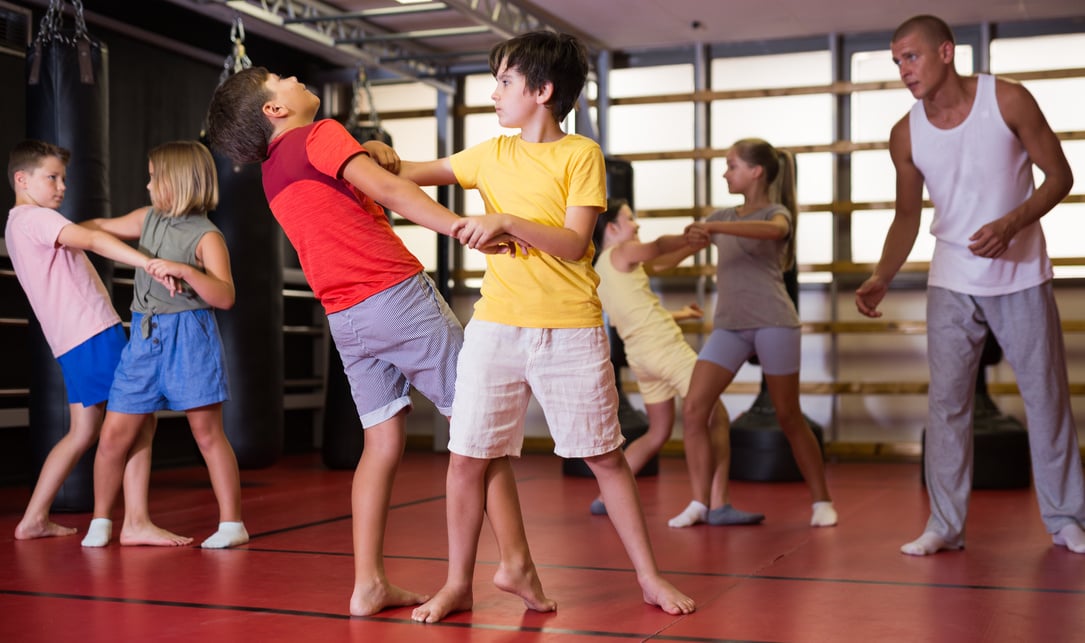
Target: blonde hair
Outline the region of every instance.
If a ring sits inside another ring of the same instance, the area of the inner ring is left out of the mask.
[[[781,204],[790,212],[792,220],[791,231],[781,263],[782,270],[790,270],[796,263],[796,242],[798,218],[798,209],[794,157],[790,152],[778,150],[765,140],[757,138],[746,138],[735,142],[731,149],[747,164],[762,167],[768,191],[768,197],[771,202]]]
[[[152,205],[165,216],[175,217],[190,214],[205,214],[217,207],[219,198],[216,166],[212,155],[204,145],[196,141],[175,141],[160,145],[150,151],[148,159],[153,167],[149,188]]]

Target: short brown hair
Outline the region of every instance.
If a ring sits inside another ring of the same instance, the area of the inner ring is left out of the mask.
[[[207,118],[207,137],[211,147],[237,163],[263,162],[267,156],[268,145],[273,132],[273,126],[263,112],[263,106],[272,96],[265,84],[270,74],[265,67],[253,67],[236,73],[229,77],[215,90],[210,103]]]
[[[951,28],[941,19],[932,15],[919,15],[908,19],[896,29],[890,42],[894,42],[903,37],[915,33],[920,33],[927,42],[936,48],[944,42],[955,43],[954,37]]]
[[[495,45],[489,55],[489,65],[492,73],[496,76],[502,63],[509,69],[515,69],[524,76],[528,89],[538,91],[548,82],[553,83],[553,93],[548,106],[557,121],[563,120],[573,107],[584,87],[589,69],[587,50],[579,40],[571,35],[545,31],[536,31],[523,34]]]
[[[26,139],[16,144],[10,152],[7,173],[9,184],[14,191],[15,187],[14,176],[16,172],[25,171],[32,171],[40,167],[45,159],[51,157],[56,157],[66,166],[70,159],[71,152],[64,148],[44,141],[33,139]]]
[[[218,206],[217,170],[211,153],[204,145],[196,141],[174,141],[157,146],[149,154],[148,159],[154,168],[149,187],[152,204],[164,216],[180,216],[197,213],[205,214]]]

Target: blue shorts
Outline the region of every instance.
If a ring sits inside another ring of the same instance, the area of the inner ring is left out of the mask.
[[[229,396],[222,344],[214,314],[209,308],[153,316],[149,337],[144,338],[140,332],[133,332],[122,354],[109,396],[108,410],[130,414],[144,414],[162,410],[184,411],[225,401]],[[144,315],[133,311],[131,328],[140,328]]]
[[[801,327],[767,327],[737,330],[717,329],[713,330],[699,353],[698,359],[715,363],[735,374],[747,359],[756,354],[764,374],[769,375],[787,375],[798,373],[800,369]]]
[[[426,273],[420,273],[369,297],[352,307],[328,315],[330,333],[339,352],[363,429],[384,422],[411,405],[409,394],[412,385],[430,400],[443,415],[449,415],[455,395],[457,358],[463,343],[463,328]]]
[[[122,324],[119,323],[95,335],[57,358],[61,368],[67,392],[68,402],[82,404],[85,408],[107,401],[114,377],[114,373],[127,340]]]

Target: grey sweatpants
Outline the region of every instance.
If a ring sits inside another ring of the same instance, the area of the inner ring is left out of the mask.
[[[1042,519],[1049,534],[1073,522],[1085,526],[1085,490],[1077,434],[1071,410],[1063,336],[1051,281],[1038,286],[1006,295],[983,297],[966,295],[938,287],[928,288],[927,309],[928,356],[930,372],[929,415],[925,441],[925,470],[931,513],[926,530],[940,535],[948,543],[962,543],[972,480],[973,454],[972,424],[975,384],[986,333],[989,327],[1013,370],[1025,408],[1033,478]]]

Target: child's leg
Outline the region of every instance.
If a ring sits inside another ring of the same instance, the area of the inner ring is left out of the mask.
[[[354,587],[349,606],[351,615],[362,616],[374,614],[388,607],[419,604],[429,597],[389,584],[383,564],[384,538],[393,483],[405,445],[405,411],[385,421],[366,428],[364,433],[365,445],[354,475],[352,487],[352,521],[354,564]]]
[[[44,462],[33,492],[23,516],[15,530],[15,538],[20,540],[54,536],[65,536],[75,534],[77,529],[54,524],[49,517],[50,507],[64,481],[81,457],[97,441],[105,410],[105,402],[87,407],[79,403],[70,403],[70,421],[69,430],[52,448]]]
[[[688,614],[695,610],[695,602],[683,594],[661,576],[656,563],[650,542],[634,478],[628,464],[618,449],[605,454],[585,459],[599,483],[611,519],[636,571],[645,602],[658,606],[669,614]]]
[[[123,480],[125,514],[119,541],[122,546],[178,546],[190,544],[193,538],[178,535],[153,524],[149,514],[148,499],[151,464],[152,444],[156,426],[156,417],[149,413],[145,418],[136,440],[129,453]]]
[[[635,475],[640,472],[649,461],[659,453],[672,432],[675,418],[675,400],[672,398],[663,402],[649,404],[645,404],[645,410],[649,421],[649,425],[646,433],[629,443],[624,450],[624,454],[631,470]],[[592,513],[601,514],[605,513],[605,506],[599,498],[592,502]]]
[[[689,471],[693,497],[692,503],[682,512],[667,523],[673,527],[687,527],[706,520],[713,481],[718,465],[713,440],[710,430],[710,419],[725,388],[734,378],[733,372],[709,361],[698,360],[692,375],[683,409],[683,437],[685,457]]]
[[[94,463],[94,495],[95,499],[92,523],[82,543],[83,547],[101,547],[107,545],[111,537],[111,517],[116,497],[121,487],[130,451],[144,425],[146,414],[132,414],[107,411],[103,424]]]
[[[509,456],[493,459],[487,468],[485,486],[486,490],[485,509],[499,548],[501,563],[494,577],[494,584],[502,590],[520,596],[528,608],[537,611],[554,611],[557,603],[545,596],[529,549],[513,471]]]
[[[799,373],[786,375],[765,375],[765,381],[776,412],[777,419],[788,440],[800,471],[809,488],[814,503],[811,525],[816,526],[834,526],[837,521],[837,516],[832,504],[824,473],[823,457],[815,435],[802,414],[799,402]]]
[[[719,526],[758,524],[764,520],[764,514],[744,511],[733,506],[729,498],[729,473],[731,453],[730,448],[730,424],[726,408],[718,400],[710,418],[710,437],[715,453],[715,468],[712,479],[709,510],[706,519],[707,524]]]
[[[437,622],[452,612],[468,610],[472,607],[473,599],[472,585],[479,538],[484,513],[487,477],[490,460],[469,457],[451,453],[446,481],[447,495],[447,518],[449,549],[449,567],[446,582],[436,595],[412,612],[412,620],[430,623]]]
[[[200,545],[205,548],[227,548],[247,543],[249,538],[241,519],[240,479],[236,457],[225,435],[222,417],[222,404],[218,403],[185,411],[191,430],[207,467],[219,510],[219,529]]]

